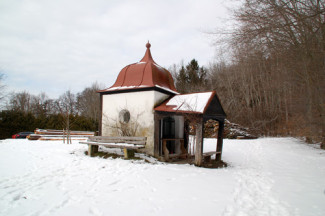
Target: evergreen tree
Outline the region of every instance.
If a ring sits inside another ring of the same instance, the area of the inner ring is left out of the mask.
[[[186,92],[186,85],[188,82],[188,77],[185,70],[184,66],[182,66],[177,75],[176,80],[176,87],[178,91],[182,93]]]
[[[196,92],[206,90],[207,86],[207,75],[206,70],[204,67],[200,67],[198,63],[195,59],[192,59],[186,66],[182,66],[178,72],[176,78],[176,87],[179,92],[182,93]]]

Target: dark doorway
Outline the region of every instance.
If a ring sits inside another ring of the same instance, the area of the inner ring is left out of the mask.
[[[184,132],[183,136],[184,140],[184,147],[187,151],[188,149],[189,138],[190,130],[190,122],[189,120],[185,120],[184,123]]]
[[[162,136],[163,139],[171,139],[175,138],[175,120],[171,117],[167,117],[163,119]],[[175,141],[167,141],[166,146],[170,154],[171,154],[175,153]]]

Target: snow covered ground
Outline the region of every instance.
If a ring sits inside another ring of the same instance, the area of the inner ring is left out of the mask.
[[[69,145],[56,141],[0,140],[0,215],[21,215],[25,216],[40,215],[130,215],[218,215],[231,216],[235,215],[278,216],[284,215],[321,216],[325,215],[325,151],[308,146],[293,138],[263,138],[255,140],[225,140],[223,158],[230,166],[222,169],[209,169],[186,165],[167,164],[159,162],[153,164],[132,160],[91,158],[83,154],[88,146],[76,143]],[[215,149],[216,139],[205,139],[205,152]]]

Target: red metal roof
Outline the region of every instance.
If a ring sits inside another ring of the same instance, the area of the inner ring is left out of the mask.
[[[131,64],[123,68],[120,72],[117,78],[115,83],[109,88],[99,91],[100,92],[105,92],[118,91],[132,89],[138,89],[154,87],[162,89],[173,93],[174,94],[178,94],[178,93],[174,85],[173,79],[169,71],[158,65],[153,59],[150,50],[151,46],[149,42],[146,45],[147,49],[145,54],[143,58],[137,63]]]

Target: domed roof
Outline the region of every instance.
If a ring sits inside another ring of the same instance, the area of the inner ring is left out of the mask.
[[[170,72],[165,69],[157,64],[153,59],[150,50],[151,46],[149,42],[146,45],[147,50],[143,58],[139,62],[132,64],[128,65],[121,70],[114,84],[109,88],[98,92],[105,92],[110,93],[108,92],[123,91],[127,91],[136,89],[140,90],[142,89],[153,88],[159,90],[166,91],[174,94],[178,94],[178,93],[174,85],[174,82]]]

